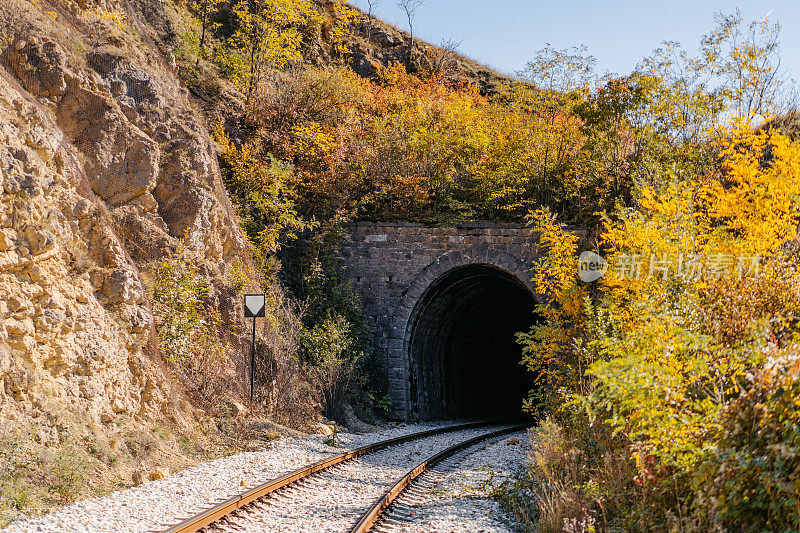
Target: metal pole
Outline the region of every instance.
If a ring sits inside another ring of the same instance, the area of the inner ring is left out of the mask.
[[[256,335],[255,331],[256,319],[257,318],[253,317],[252,339],[251,356],[251,372],[250,379],[251,383],[250,394],[250,401],[252,405],[254,395],[254,385],[255,363],[255,343]]]

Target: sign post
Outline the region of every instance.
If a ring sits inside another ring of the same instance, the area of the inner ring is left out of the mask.
[[[244,306],[245,312],[245,317],[252,317],[253,321],[252,332],[252,340],[250,360],[250,401],[252,404],[254,398],[255,366],[255,325],[257,317],[265,317],[265,297],[263,294],[259,295],[251,294],[245,296]]]

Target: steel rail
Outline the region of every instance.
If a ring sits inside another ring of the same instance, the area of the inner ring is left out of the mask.
[[[430,457],[416,466],[390,488],[364,513],[349,533],[366,533],[370,531],[380,518],[383,512],[421,475],[432,467],[462,450],[482,441],[518,431],[527,428],[527,424],[514,426],[475,437],[450,447]]]
[[[314,463],[298,469],[253,488],[192,516],[165,530],[161,533],[194,533],[245,506],[278,490],[316,473],[331,468],[349,460],[395,445],[443,433],[470,429],[490,425],[486,422],[471,423],[449,426],[415,433],[367,445]]]

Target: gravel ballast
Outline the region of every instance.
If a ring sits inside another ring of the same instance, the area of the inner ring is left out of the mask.
[[[505,513],[490,493],[511,476],[526,461],[528,440],[525,430],[476,445],[446,460],[421,476],[415,484],[390,508],[385,520],[375,530],[381,532],[412,532],[416,533],[445,532],[513,532],[513,519]]]
[[[35,519],[11,524],[4,531],[11,532],[97,532],[120,531],[141,532],[162,530],[208,507],[211,502],[224,500],[260,484],[308,464],[371,443],[399,436],[453,424],[453,422],[410,424],[366,434],[340,434],[340,448],[330,447],[321,442],[328,437],[317,435],[300,438],[286,438],[271,442],[263,451],[241,453],[189,468],[166,479],[147,483],[103,497],[83,501]],[[442,435],[403,445],[402,454],[397,447],[347,463],[328,475],[361,478],[365,484],[377,487],[374,471],[383,471],[385,475],[402,473],[405,467],[437,451],[430,447],[437,441],[442,448],[454,443],[453,436]],[[339,496],[334,496],[329,508],[324,499],[317,513],[296,521],[282,520],[283,526],[269,524],[268,531],[342,531],[335,514],[349,505]],[[320,529],[320,519],[337,524],[337,529]],[[479,434],[481,430],[458,432],[459,440]],[[380,464],[384,459],[396,461],[390,466]],[[306,490],[301,487],[287,490],[287,495],[296,490]],[[342,525],[346,522],[342,511]]]
[[[227,521],[231,527],[222,527],[222,531],[228,531],[260,533],[264,531],[284,532],[329,533],[349,531],[363,512],[399,478],[426,458],[459,442],[490,432],[493,428],[484,427],[427,437],[372,453],[333,469],[321,473],[306,483],[287,488],[278,495],[265,500],[242,512]]]

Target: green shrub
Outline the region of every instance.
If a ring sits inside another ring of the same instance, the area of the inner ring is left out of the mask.
[[[37,466],[37,459],[31,450],[27,449],[25,443],[30,437],[17,426],[10,424],[0,430],[0,525],[3,521],[12,519],[15,511],[21,511],[28,507],[33,498],[28,476]]]
[[[246,283],[250,280],[245,269],[244,264],[241,260],[237,260],[231,268],[227,277],[227,283],[231,290],[235,294],[240,294]]]
[[[204,396],[211,399],[230,388],[233,350],[222,338],[221,317],[217,310],[209,308],[205,302],[211,293],[208,279],[203,275],[188,249],[181,243],[174,255],[157,262],[150,267],[149,282],[160,351],[166,359],[183,372],[190,384]]]
[[[352,342],[349,323],[340,315],[330,314],[310,329],[302,331],[300,340],[308,367],[315,385],[322,395],[325,414],[331,418],[341,418],[343,409],[356,369],[358,355],[350,350]]]
[[[66,503],[72,503],[81,495],[88,479],[88,458],[84,452],[73,446],[63,446],[57,451],[50,461],[51,467],[49,474],[51,481],[49,489],[58,495]]]
[[[698,511],[713,516],[712,521],[731,531],[800,531],[800,399],[800,352],[795,345],[792,352],[773,355],[761,371],[750,376],[740,395],[723,409],[721,428],[716,445],[709,453],[694,476]]]
[[[335,219],[307,235],[306,239],[285,250],[282,256],[286,265],[282,276],[293,297],[305,303],[302,319],[304,326],[304,360],[315,387],[322,397],[325,412],[329,417],[341,419],[345,407],[351,404],[357,416],[363,420],[374,420],[376,415],[387,415],[389,404],[386,393],[386,379],[384,367],[372,351],[373,332],[367,321],[360,297],[350,282],[341,276],[335,250],[341,236],[341,227]],[[339,355],[332,354],[339,349]]]

